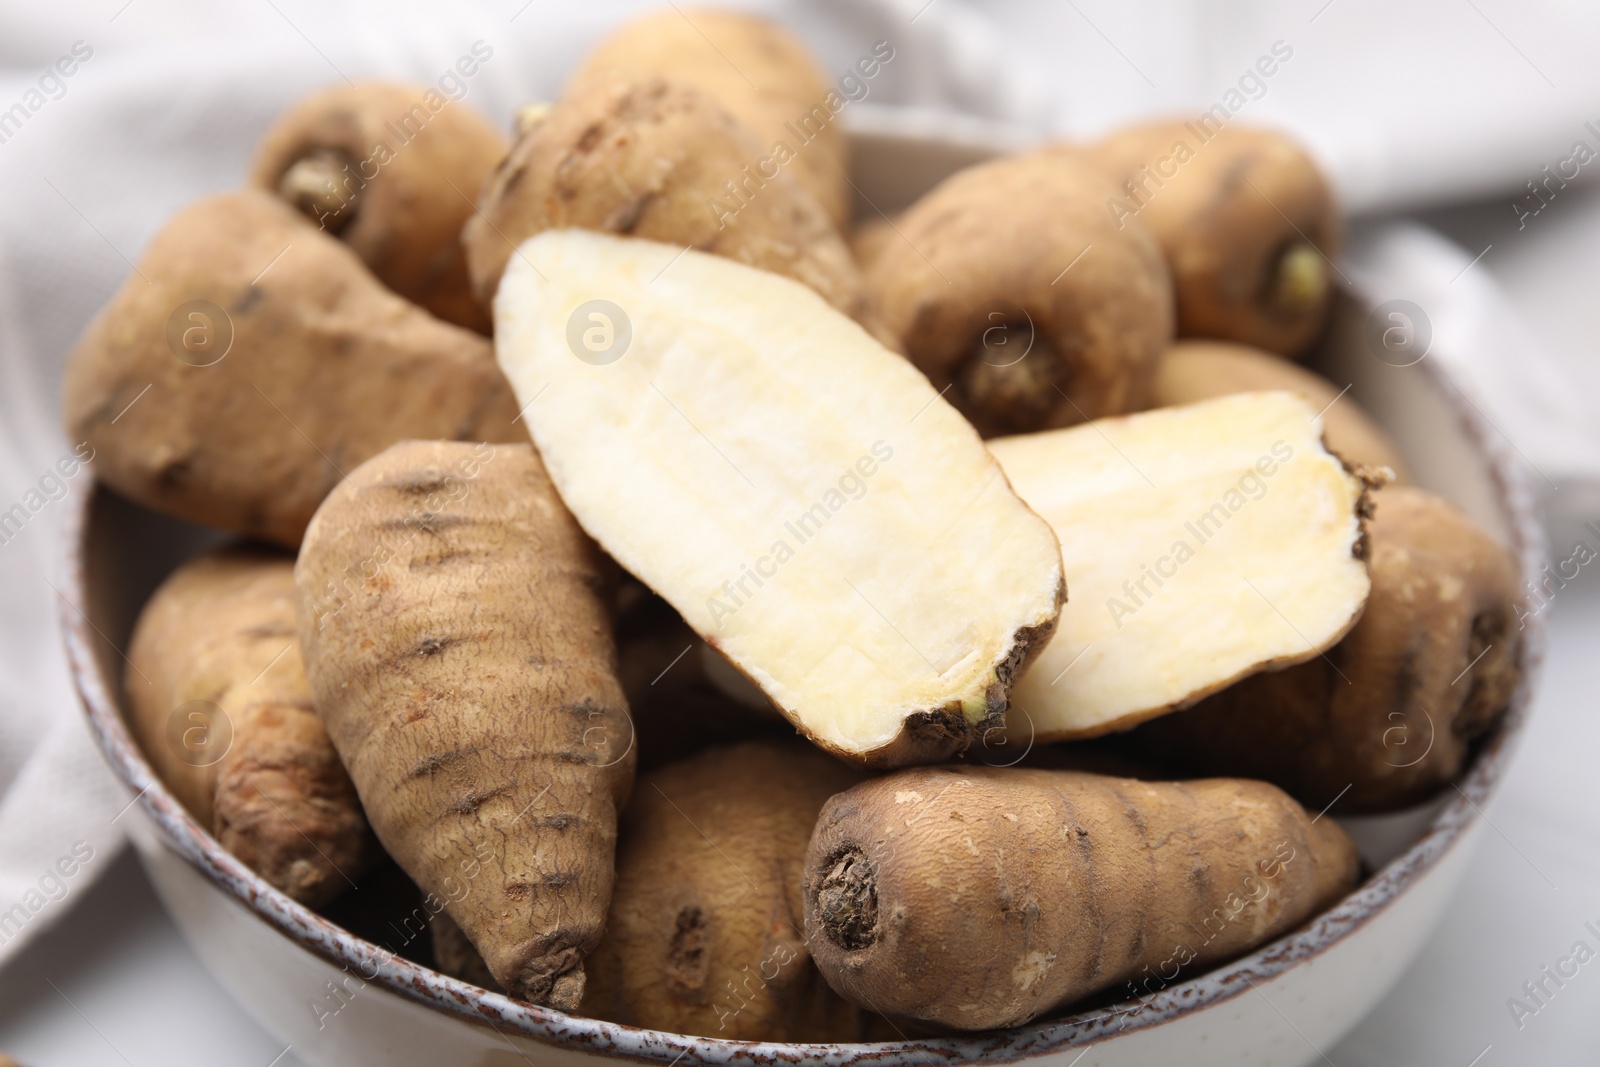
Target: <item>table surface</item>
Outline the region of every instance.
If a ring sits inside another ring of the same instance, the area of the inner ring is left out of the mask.
[[[1485,813],[1490,823],[1459,892],[1421,956],[1374,1012],[1337,1046],[1316,1050],[1335,1067],[1489,1067],[1536,1063],[1546,1067],[1600,1063],[1600,963],[1580,970],[1541,1003],[1529,1000],[1523,987],[1583,940],[1600,949],[1583,924],[1600,921],[1600,799],[1600,715],[1595,715],[1594,655],[1600,647],[1600,583],[1587,577],[1563,589],[1549,608],[1550,652],[1530,725],[1503,786]],[[131,854],[124,854],[67,917],[0,974],[0,1048],[32,1067],[122,1063],[132,1067],[295,1067],[301,1061],[248,1019],[212,981],[166,917]],[[1434,215],[1428,220],[1473,249],[1497,242],[1502,253],[1484,261],[1544,337],[1592,384],[1600,375],[1588,293],[1600,261],[1600,202],[1572,212],[1567,226],[1536,238],[1505,233],[1510,214],[1498,204]],[[1513,1015],[1513,997],[1536,1010]]]

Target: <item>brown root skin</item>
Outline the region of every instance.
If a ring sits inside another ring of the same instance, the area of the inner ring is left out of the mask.
[[[1361,482],[1362,489],[1356,503],[1356,514],[1359,524],[1359,534],[1352,548],[1352,557],[1370,564],[1372,551],[1372,525],[1377,511],[1376,492],[1394,481],[1393,469],[1387,466],[1374,467],[1341,460],[1346,470]]]
[[[1333,295],[1328,263],[1338,258],[1343,228],[1330,186],[1312,158],[1290,138],[1270,130],[1231,124],[1200,139],[1188,123],[1162,121],[1128,128],[1084,149],[1067,149],[1101,168],[1119,187],[1113,203],[1116,214],[1129,224],[1137,218],[1159,238],[1176,286],[1178,335],[1234,341],[1292,357],[1301,355],[1320,334]]]
[[[623,820],[617,853],[617,884],[604,938],[589,958],[590,985],[582,1009],[585,1014],[634,1026],[734,1040],[857,1042],[878,1039],[871,1015],[845,1002],[829,989],[811,962],[803,931],[801,869],[818,812],[830,796],[859,782],[860,776],[793,737],[714,748],[645,775]]]
[[[153,239],[134,274],[87,329],[69,358],[64,380],[63,415],[69,435],[94,447],[96,476],[133,501],[184,519],[295,548],[317,506],[346,471],[407,436],[504,441],[527,440],[513,395],[484,337],[436,319],[381,286],[347,245],[319,231],[280,199],[259,190],[244,190],[205,199],[181,211]],[[189,348],[191,336],[212,347]]]
[[[583,957],[599,940],[612,887],[616,818],[631,786],[636,754],[611,639],[610,567],[564,507],[531,446],[404,441],[354,470],[317,512],[295,570],[308,677],[325,723],[387,851],[422,889],[438,898],[512,996],[566,1010],[575,1010],[583,994]]]
[[[975,767],[911,768],[867,781],[833,797],[825,804],[808,849],[804,879],[807,935],[816,963],[835,991],[861,1006],[951,1029],[982,1030],[1018,1025],[1099,991],[1118,989],[1151,973],[1193,973],[1279,937],[1330,905],[1356,885],[1360,864],[1354,845],[1332,819],[1318,821],[1273,786],[1231,778],[1160,784],[1068,771]]]
[[[1235,393],[1282,390],[1298,393],[1322,414],[1326,447],[1352,465],[1391,468],[1398,483],[1409,481],[1408,469],[1395,443],[1342,389],[1313,372],[1261,349],[1225,341],[1181,340],[1168,347],[1157,364],[1151,391],[1151,407],[1179,406]]]
[[[848,182],[849,146],[841,125],[823,101],[837,90],[802,41],[777,23],[749,14],[722,9],[694,8],[664,9],[629,20],[592,50],[569,81],[569,94],[641,78],[662,77],[688,85],[709,96],[755,135],[766,157],[779,142],[795,150],[795,157],[786,165],[838,228],[847,224],[852,200]],[[793,127],[806,123],[809,139],[799,144]],[[821,106],[823,121],[817,124],[815,110]]]
[[[386,287],[445,321],[486,334],[492,327],[488,307],[472,294],[460,241],[461,228],[474,213],[472,199],[508,149],[506,138],[465,102],[445,100],[433,86],[365,81],[336,87],[309,96],[280,117],[263,138],[252,167],[251,183],[284,198],[313,221],[348,244]]]
[[[910,207],[896,223],[897,234],[865,238],[867,291],[874,313],[936,387],[950,386],[949,399],[986,436],[1061,427],[1144,408],[1154,363],[1173,335],[1172,288],[1157,242],[1136,219],[1118,228],[1104,208],[1116,190],[1106,178],[1084,162],[1060,153],[1037,153],[994,160],[956,173]]]
[[[890,745],[866,754],[833,753],[851,763],[874,770],[887,770],[904,766],[942,762],[957,757],[969,749],[986,729],[999,728],[1004,722],[1004,699],[991,696],[988,712],[974,723],[959,706],[912,713],[905,718],[901,732]]]
[[[473,283],[482,300],[492,298],[516,245],[543,230],[576,227],[639,237],[713,253],[801,281],[846,314],[859,317],[866,311],[860,276],[843,240],[813,196],[781,168],[773,178],[743,176],[768,149],[711,98],[689,86],[657,79],[605,83],[571,91],[516,143],[484,189],[478,214],[468,221],[463,236]],[[744,190],[735,197],[724,184],[730,181]]]
[[[230,852],[284,893],[314,908],[328,903],[357,879],[378,853],[354,787],[312,705],[296,636],[293,561],[274,552],[232,547],[188,562],[163,583],[142,612],[129,649],[130,667],[125,680],[130,726],[158,774],[196,819]]]
[[[1369,553],[1372,592],[1360,621],[1328,654],[1294,667],[1249,678],[1182,712],[1142,726],[1128,740],[1182,772],[1240,774],[1272,780],[1309,806],[1322,807],[1338,798],[1341,813],[1374,813],[1397,810],[1423,801],[1460,773],[1475,743],[1497,723],[1517,686],[1521,638],[1516,570],[1509,554],[1448,503],[1416,488],[1390,487],[1374,491]]]

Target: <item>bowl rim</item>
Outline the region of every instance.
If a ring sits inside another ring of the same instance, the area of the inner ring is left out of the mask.
[[[332,923],[273,887],[236,859],[193,819],[157,776],[128,731],[120,710],[121,685],[104,676],[95,652],[98,630],[78,606],[88,604],[86,537],[96,499],[112,491],[98,483],[71,501],[60,546],[63,587],[57,590],[57,609],[73,681],[102,754],[160,834],[161,842],[276,931],[336,967],[424,1006],[555,1047],[667,1065],[687,1055],[708,1063],[733,1065],[808,1062],[844,1065],[892,1062],[1001,1063],[1035,1057],[1150,1028],[1235,997],[1320,954],[1370,921],[1440,861],[1474,821],[1503,775],[1526,719],[1544,649],[1543,617],[1529,616],[1522,651],[1522,679],[1506,714],[1422,835],[1335,907],[1308,924],[1238,960],[1161,989],[1142,1003],[1124,1002],[1001,1031],[863,1044],[749,1042],[657,1031],[571,1015],[487,991],[405,959]],[[1546,559],[1543,529],[1530,484],[1515,455],[1439,359],[1419,364],[1487,463],[1497,502],[1506,512],[1512,549],[1524,581],[1537,574]],[[1358,285],[1350,295],[1368,305]]]

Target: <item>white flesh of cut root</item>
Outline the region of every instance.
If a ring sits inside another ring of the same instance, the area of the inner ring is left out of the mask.
[[[1021,502],[973,430],[915,369],[799,283],[725,259],[642,240],[567,229],[537,234],[513,255],[495,301],[496,349],[553,481],[579,522],[617,561],[664,597],[810,738],[836,755],[867,765],[890,766],[948,758],[1000,723],[1014,676],[1050,635],[1064,595],[1059,547],[1048,525]]]
[[[1304,400],[1285,392],[1247,394],[1095,422],[1082,427],[988,441],[1017,492],[1056,529],[1073,598],[1063,610],[1055,639],[1018,682],[1007,730],[1011,737],[1050,740],[1101,735],[1183,707],[1249,674],[1306,660],[1335,644],[1359,618],[1371,586],[1363,558],[1367,484],[1323,448],[1321,422]]]

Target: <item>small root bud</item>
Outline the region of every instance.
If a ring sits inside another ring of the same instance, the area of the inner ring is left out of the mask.
[[[334,234],[341,230],[354,218],[359,205],[359,190],[346,187],[348,161],[338,153],[325,150],[316,150],[294,163],[284,173],[278,184],[278,193],[298,210]]]

